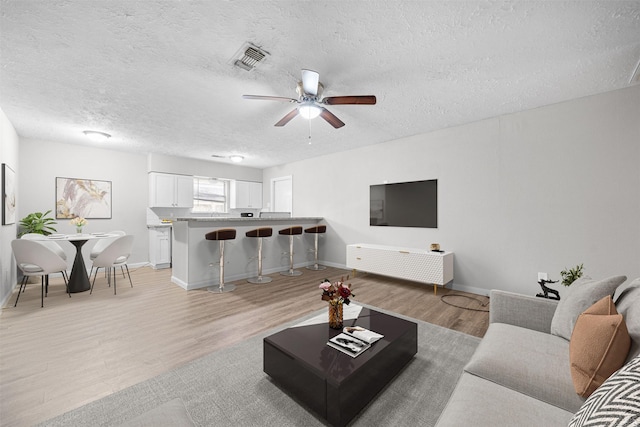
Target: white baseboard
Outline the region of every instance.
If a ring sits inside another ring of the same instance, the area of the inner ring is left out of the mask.
[[[474,287],[470,286],[456,284],[455,282],[449,287],[449,289],[462,291],[485,296],[489,296],[489,294],[490,290],[483,288]]]
[[[457,290],[485,296],[489,296],[490,291],[489,289],[481,288],[459,284],[455,284],[455,280],[446,284],[445,288],[453,290]],[[352,270],[343,264],[332,263],[328,262],[323,262],[320,264],[333,267],[343,269]],[[425,284],[420,282],[414,282],[418,283]],[[363,271],[362,271],[362,273],[368,273]],[[361,272],[358,269],[357,272]],[[379,276],[384,276],[383,274]]]
[[[445,287],[452,290],[457,290],[485,296],[489,296],[490,290],[481,288],[458,284],[456,284],[454,279],[453,283],[448,283]],[[199,289],[218,285],[217,280],[214,284],[210,281],[205,282],[188,284],[172,276],[171,281],[175,284],[186,290]],[[231,282],[256,276],[253,274],[242,274],[242,275],[225,276],[225,282]],[[319,261],[320,265],[347,270],[352,270],[344,264],[323,261]],[[287,269],[277,268],[273,268],[271,269],[263,270],[263,275],[279,274],[281,271],[285,271]],[[294,269],[306,268],[305,267],[313,264],[313,262],[304,262],[306,263],[294,264]],[[329,278],[332,280],[337,280],[337,278]],[[432,291],[432,287],[427,288]]]

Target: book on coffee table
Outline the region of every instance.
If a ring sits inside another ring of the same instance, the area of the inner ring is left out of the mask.
[[[352,327],[344,327],[343,332],[360,340],[372,344],[380,339],[384,337],[384,335],[380,334],[359,326]]]
[[[356,357],[367,349],[372,345],[366,342],[344,333],[340,333],[340,334],[330,339],[326,344],[330,346],[341,351],[346,354],[350,355],[352,357]]]

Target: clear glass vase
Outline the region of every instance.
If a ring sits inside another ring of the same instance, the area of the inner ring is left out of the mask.
[[[329,305],[328,318],[329,316],[329,327],[333,329],[343,329],[343,302],[330,302]]]
[[[78,234],[82,234],[82,228],[83,230],[82,226],[76,226],[76,233]]]

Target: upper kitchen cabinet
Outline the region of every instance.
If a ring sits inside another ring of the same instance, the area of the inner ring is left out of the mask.
[[[231,188],[230,207],[237,209],[247,208],[258,209],[262,209],[262,183],[258,182],[240,181],[231,181]]]
[[[149,207],[168,207],[193,208],[193,176],[177,175],[163,173],[151,172],[149,175]]]

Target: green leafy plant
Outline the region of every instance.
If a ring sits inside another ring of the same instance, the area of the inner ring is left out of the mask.
[[[567,286],[571,285],[572,283],[583,275],[583,264],[581,264],[571,269],[565,269],[560,272],[562,279],[562,285]]]
[[[31,213],[21,220],[20,223],[22,230],[19,235],[20,236],[29,233],[34,233],[48,235],[57,231],[52,225],[57,224],[55,220],[47,216],[52,212],[49,209],[46,213],[39,212]]]

